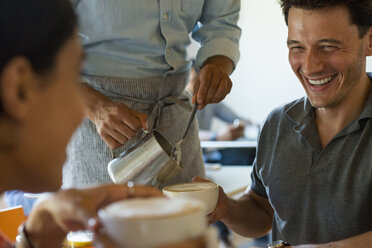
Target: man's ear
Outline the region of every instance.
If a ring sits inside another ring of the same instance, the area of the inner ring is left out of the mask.
[[[366,35],[368,36],[368,43],[367,52],[367,56],[372,56],[372,27],[370,27]]]
[[[17,120],[21,120],[25,117],[28,108],[27,103],[28,98],[32,89],[32,77],[33,71],[31,65],[27,59],[23,57],[16,57],[9,62],[5,67],[2,72],[0,76],[0,91],[1,97],[0,99],[2,104],[3,110],[7,115]]]

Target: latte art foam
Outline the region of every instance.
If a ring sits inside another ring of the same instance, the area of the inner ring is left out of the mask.
[[[191,182],[193,183],[189,183],[177,184],[164,187],[163,191],[164,190],[166,191],[181,192],[185,192],[200,191],[214,188],[218,187],[218,185],[214,183],[210,182]]]

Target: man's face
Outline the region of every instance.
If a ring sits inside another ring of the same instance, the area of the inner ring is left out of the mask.
[[[362,77],[365,73],[366,57],[366,52],[368,45],[368,34],[360,40],[357,26],[352,24],[350,18],[348,10],[344,7],[340,6],[332,7],[314,10],[305,10],[291,7],[289,11],[288,22],[288,36],[289,60],[293,70],[303,86],[310,101],[314,107],[321,107],[330,108],[339,106],[357,84],[360,83]]]

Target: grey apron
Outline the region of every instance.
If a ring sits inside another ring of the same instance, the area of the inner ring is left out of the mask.
[[[183,74],[154,78],[129,79],[95,76],[86,76],[85,79],[89,85],[115,102],[121,102],[125,104],[130,108],[140,112],[145,113],[149,116],[148,122],[150,131],[155,129],[162,133],[172,145],[181,139],[191,112],[183,106],[190,103],[190,96],[184,92],[185,85],[188,80],[188,72]],[[111,151],[106,145],[97,132],[95,125],[89,119],[84,119],[82,123],[74,134],[67,148],[67,159],[63,169],[63,188],[78,187],[82,187],[111,182],[107,170],[107,166],[113,157]],[[205,177],[200,142],[198,136],[198,126],[196,117],[187,136],[183,142],[181,147],[183,156],[181,162],[184,167],[183,171],[166,184],[172,184],[190,181],[196,175]],[[126,150],[140,139],[141,135],[130,140],[121,147],[115,150],[116,155]]]

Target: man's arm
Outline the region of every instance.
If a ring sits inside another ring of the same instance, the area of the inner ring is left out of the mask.
[[[267,199],[256,194],[250,189],[247,193],[237,200],[230,199],[226,197],[228,200],[228,204],[224,215],[221,220],[232,230],[239,234],[249,237],[259,237],[270,231],[272,226],[273,210]],[[372,231],[370,231],[365,233],[345,239],[324,244],[312,244],[293,246],[287,248],[363,248],[368,248],[372,247]]]
[[[237,233],[244,236],[249,237],[255,238],[263,236],[271,230],[272,226],[273,210],[270,204],[266,198],[260,196],[253,192],[250,188],[243,196],[236,200],[232,199],[226,197],[226,211],[221,217],[221,221],[225,223],[228,227]]]
[[[291,246],[293,248],[357,248],[368,248],[372,247],[372,231],[370,231],[365,233],[345,239],[337,241],[324,244],[307,245]]]
[[[221,55],[219,59],[224,58],[222,59],[228,58],[232,63],[233,67],[235,67],[239,59],[239,41],[241,34],[241,30],[237,25],[239,17],[241,2],[240,0],[232,0],[228,1],[222,0],[208,0],[204,2],[203,11],[200,20],[201,24],[198,29],[194,29],[192,36],[194,40],[198,41],[202,45],[199,50],[196,59],[196,64],[197,71],[207,64],[209,64],[211,59],[216,56]],[[222,68],[227,74],[231,74],[232,69]]]
[[[272,226],[273,210],[267,199],[256,194],[250,189],[241,197],[237,200],[230,198],[225,194],[223,189],[219,186],[219,193],[217,205],[214,211],[208,215],[209,222],[212,223],[219,220],[223,222],[231,229],[237,233],[244,236],[253,238],[260,237],[270,231]],[[193,178],[193,182],[204,182],[209,180],[207,180],[197,176]]]

